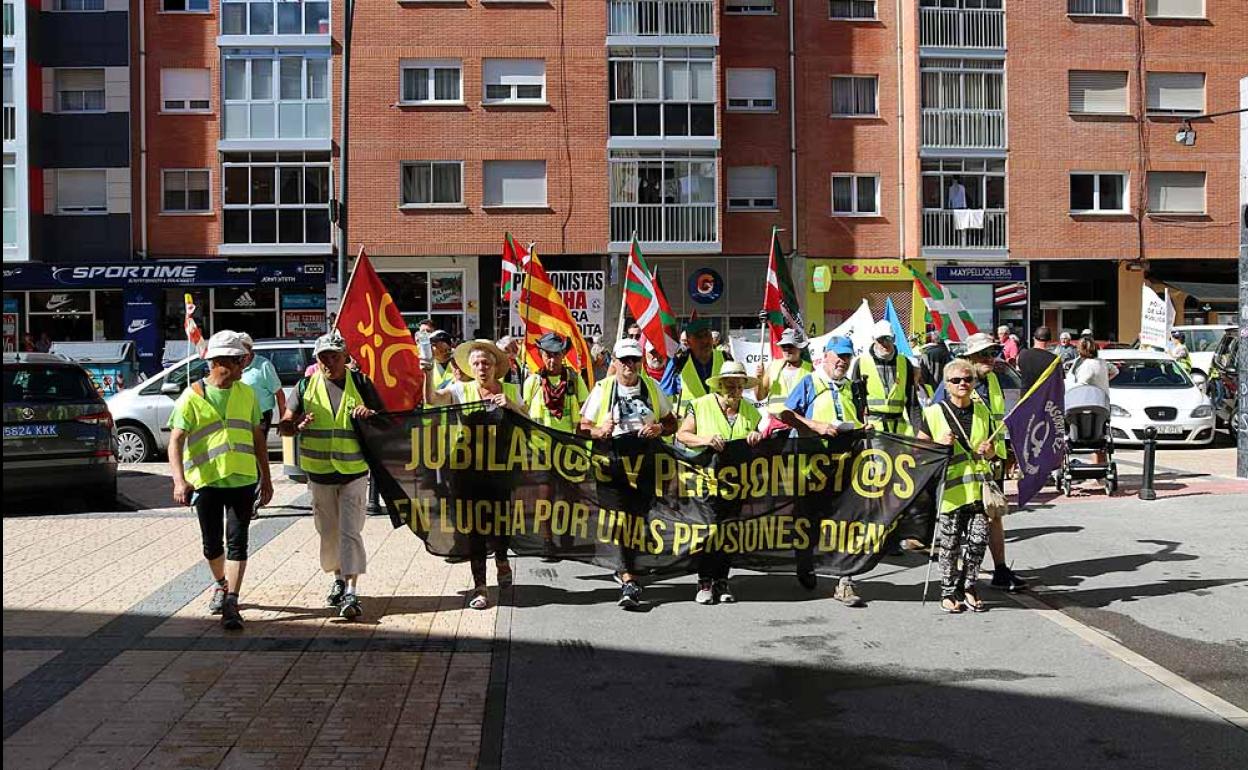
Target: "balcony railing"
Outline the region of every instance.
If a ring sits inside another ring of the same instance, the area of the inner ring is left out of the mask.
[[[989,149],[1004,148],[1006,144],[1004,111],[953,109],[923,109],[922,114],[922,146],[929,148],[978,148]]]
[[[714,35],[715,5],[714,0],[608,0],[608,36],[663,36]]]
[[[3,130],[3,141],[7,142],[16,140],[16,112],[15,105],[8,104],[4,104],[2,116]]]
[[[920,45],[927,47],[966,48],[1004,48],[1004,9],[972,9],[922,8],[920,23]]]
[[[611,216],[610,235],[613,242],[629,241],[635,232],[639,241],[648,242],[714,243],[718,241],[717,208],[716,204],[611,204]]]
[[[926,248],[984,250],[1005,250],[1007,245],[1006,212],[1002,210],[987,210],[983,212],[982,227],[973,227],[965,229],[958,229],[957,214],[954,210],[923,210],[923,219],[922,246]],[[960,210],[970,214],[971,210]]]

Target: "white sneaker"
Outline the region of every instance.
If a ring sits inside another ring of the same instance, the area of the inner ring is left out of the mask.
[[[699,581],[697,593],[695,597],[695,602],[704,605],[710,605],[714,603],[715,598],[712,581],[707,580],[705,581]]]
[[[719,602],[724,603],[735,603],[736,599],[733,593],[728,579],[722,579],[714,582],[714,592],[718,598]]]

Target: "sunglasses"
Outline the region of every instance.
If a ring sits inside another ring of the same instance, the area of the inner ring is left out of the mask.
[[[634,356],[625,356],[618,359],[621,363],[635,365],[641,362],[641,358]]]
[[[642,338],[640,333],[634,334],[631,333],[627,336],[632,339],[638,339]]]
[[[953,385],[968,384],[974,384],[975,378],[971,377],[951,377],[946,380],[946,382]]]

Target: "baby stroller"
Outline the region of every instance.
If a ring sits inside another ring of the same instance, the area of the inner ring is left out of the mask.
[[[1065,394],[1065,418],[1067,429],[1067,450],[1059,473],[1058,484],[1065,495],[1070,496],[1073,482],[1088,479],[1101,479],[1108,495],[1114,494],[1118,485],[1118,470],[1113,458],[1114,445],[1109,425],[1110,405],[1108,394],[1095,386],[1079,385],[1068,389]],[[1080,456],[1089,458],[1096,453],[1104,453],[1104,462],[1098,463],[1081,460]]]

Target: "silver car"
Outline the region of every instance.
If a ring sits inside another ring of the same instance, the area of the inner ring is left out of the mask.
[[[192,382],[205,377],[208,363],[195,355],[184,359],[151,378],[111,396],[107,403],[116,425],[118,458],[123,464],[150,461],[167,450],[171,431],[168,424],[176,400],[186,386],[188,379]],[[291,340],[256,341],[255,350],[257,355],[265,357],[274,365],[288,397],[312,360],[313,341]],[[268,447],[271,452],[281,450],[281,440],[275,430],[269,433]]]

